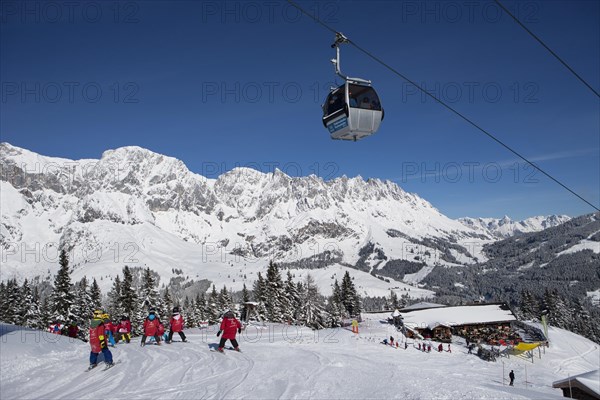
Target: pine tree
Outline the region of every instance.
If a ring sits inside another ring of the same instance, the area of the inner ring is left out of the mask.
[[[538,320],[540,317],[539,300],[528,290],[525,289],[521,291],[521,296],[520,309],[523,319],[528,320]]]
[[[570,314],[567,306],[563,298],[561,297],[556,289],[552,290],[546,289],[544,295],[544,310],[548,316],[548,324],[561,328],[568,328]]]
[[[194,304],[194,313],[198,326],[201,322],[205,322],[208,320],[207,313],[207,304],[206,299],[204,293],[198,293],[195,299]]]
[[[18,325],[28,327],[33,327],[35,322],[36,317],[33,313],[33,294],[31,288],[27,279],[25,279],[22,285],[19,290],[19,301],[16,312],[15,319],[15,323]]]
[[[219,304],[222,310],[233,310],[233,301],[231,296],[227,290],[226,286],[224,285],[219,294],[218,299]]]
[[[88,287],[87,278],[84,276],[75,286],[75,303],[73,309],[73,314],[77,321],[79,325],[86,324],[91,318],[93,314],[94,309],[90,292]]]
[[[54,281],[54,289],[51,298],[50,307],[52,318],[60,322],[64,323],[69,319],[74,301],[74,297],[71,285],[69,262],[66,251],[63,249],[60,254],[59,261],[60,267]]]
[[[141,301],[140,310],[145,316],[150,309],[154,309],[157,313],[160,312],[161,306],[160,308],[161,303],[156,281],[150,268],[148,266],[143,272],[141,283],[139,300]]]
[[[219,301],[218,293],[214,284],[213,283],[212,290],[207,300],[206,309],[206,316],[209,323],[212,324],[217,323],[221,314],[223,310],[222,306]]]
[[[162,316],[163,314],[165,321],[167,317],[171,315],[172,310],[173,306],[173,302],[171,294],[169,290],[168,286],[166,286],[163,295],[163,307]]]
[[[353,282],[348,271],[347,270],[342,280],[341,288],[341,292],[342,302],[346,311],[351,318],[360,315],[361,310],[360,299],[357,293]]]
[[[266,316],[269,321],[276,322],[282,322],[284,317],[284,300],[283,283],[277,265],[271,261],[268,267],[264,291],[265,295]]]
[[[52,322],[54,322],[52,318],[51,309],[51,299],[49,295],[43,299],[42,304],[40,308],[40,324],[39,329],[47,329]]]
[[[288,271],[286,280],[285,285],[285,292],[289,309],[286,312],[286,317],[294,321],[298,319],[298,314],[301,307],[301,303],[300,298],[296,284],[293,281],[292,272]]]
[[[6,296],[7,292],[7,288],[3,281],[1,281],[0,284],[0,321],[4,322],[8,322],[7,320],[8,308],[8,304]]]
[[[401,308],[400,304],[399,306],[399,301],[397,296],[395,292],[394,291],[390,289],[390,301],[389,299],[391,309],[394,310]]]
[[[37,329],[45,329],[47,325],[46,321],[44,319],[44,314],[42,308],[41,299],[37,287],[34,287],[32,291],[32,305],[30,308],[30,314],[32,322],[30,326]]]
[[[321,301],[319,292],[313,277],[308,273],[304,285],[304,291],[302,294],[305,322],[306,326],[312,327],[314,329],[321,329],[325,327],[325,312],[322,300]]]
[[[19,308],[21,304],[21,298],[20,289],[16,279],[12,279],[7,281],[5,298],[6,304],[5,317],[5,321],[10,324],[18,324],[20,319],[19,314]]]
[[[119,275],[117,275],[114,280],[112,289],[108,292],[107,297],[108,306],[107,309],[109,314],[112,318],[116,318],[123,313],[120,300],[122,295],[122,287],[121,280]]]
[[[598,343],[598,338],[595,337],[595,333],[593,329],[593,322],[591,316],[589,312],[580,299],[576,299],[573,309],[572,314],[575,317],[571,329],[575,332],[592,340]]]
[[[264,320],[267,314],[266,305],[266,283],[260,272],[259,272],[257,276],[257,280],[253,283],[253,294],[254,300],[257,304],[256,308],[256,312],[260,318]]]
[[[330,322],[328,325],[331,327],[338,327],[342,326],[343,320],[346,316],[345,308],[342,302],[341,289],[337,280],[337,278],[334,282],[332,290],[332,295],[329,297],[326,309],[330,316]]]
[[[97,282],[95,278],[94,278],[90,287],[90,292],[91,306],[93,310],[100,309],[102,308],[102,296],[101,291]]]
[[[241,314],[241,318],[242,322],[247,320],[247,315],[248,311],[245,304],[249,302],[250,300],[250,294],[247,288],[245,283],[243,284],[242,293],[242,301]]]
[[[133,282],[133,276],[129,267],[124,265],[123,272],[123,280],[121,284],[121,291],[120,304],[122,308],[124,315],[132,319],[135,314],[137,307],[138,297],[135,290]]]

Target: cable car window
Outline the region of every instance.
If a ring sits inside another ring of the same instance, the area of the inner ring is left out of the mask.
[[[350,84],[349,89],[350,107],[366,109],[375,110],[381,111],[381,105],[377,94],[373,88],[369,86],[365,86]]]
[[[325,115],[330,115],[344,108],[345,102],[344,91],[339,89],[329,94],[325,107]]]

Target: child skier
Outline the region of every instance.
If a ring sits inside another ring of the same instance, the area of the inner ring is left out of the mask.
[[[221,323],[219,332],[217,333],[217,337],[224,333],[220,340],[218,351],[222,352],[226,341],[229,340],[236,351],[240,351],[238,344],[235,338],[237,333],[241,333],[241,324],[234,316],[233,311],[227,311],[224,316],[223,320]]]
[[[145,320],[143,326],[143,333],[141,341],[141,346],[145,346],[146,338],[148,336],[152,336],[155,340],[157,345],[160,345],[160,335],[159,330],[162,325],[159,319],[156,315],[155,311],[151,310]]]
[[[79,333],[79,329],[76,321],[72,319],[70,324],[68,328],[68,336],[71,338],[77,338]]]
[[[183,332],[184,322],[184,318],[180,313],[179,307],[174,307],[172,316],[170,320],[170,329],[167,340],[167,343],[172,343],[173,333],[177,332],[181,338],[183,342],[187,342],[186,336]]]
[[[122,316],[120,321],[117,327],[118,334],[117,337],[117,342],[120,338],[120,340],[124,340],[127,342],[125,343],[130,343],[131,335],[131,323],[128,317],[124,316]]]
[[[114,338],[113,336],[114,326],[110,317],[108,313],[103,313],[102,317],[106,332],[106,335],[108,339],[109,344],[113,347],[114,347],[116,343]]]
[[[101,351],[103,353],[105,362],[108,368],[114,365],[113,361],[112,354],[108,348],[108,343],[105,331],[105,327],[102,319],[94,318],[92,320],[89,332],[89,340],[91,348],[90,357],[90,365],[88,369],[92,369],[97,366],[97,361],[98,355]]]

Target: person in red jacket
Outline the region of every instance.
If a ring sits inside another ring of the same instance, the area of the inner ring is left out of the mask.
[[[227,311],[224,315],[224,317],[221,323],[219,332],[217,333],[217,337],[224,333],[220,340],[218,351],[222,352],[226,341],[229,340],[236,351],[240,351],[236,338],[236,332],[241,334],[241,325],[240,321],[235,318],[232,311]]]
[[[180,311],[179,307],[174,307],[172,316],[170,320],[170,330],[168,336],[167,343],[172,343],[173,333],[177,332],[181,338],[183,342],[187,342],[186,336],[183,331],[184,325],[184,320],[183,316],[178,312]]]
[[[124,316],[122,316],[120,321],[118,325],[117,326],[117,334],[115,336],[117,342],[120,340],[124,340],[127,342],[125,343],[130,343],[131,335],[131,323],[128,317]]]
[[[76,338],[78,337],[79,329],[75,320],[71,320],[71,322],[67,330],[67,333],[70,338]]]
[[[105,363],[109,366],[113,366],[113,361],[112,354],[108,348],[108,341],[105,332],[105,327],[102,319],[95,319],[92,320],[89,332],[89,342],[91,347],[90,358],[89,357],[90,363],[89,370],[97,366],[97,359],[100,352],[103,352]]]
[[[153,336],[155,339],[157,345],[160,345],[160,332],[159,334],[161,324],[160,320],[156,314],[155,311],[151,310],[145,320],[143,326],[143,333],[141,341],[141,346],[145,346],[146,336]]]

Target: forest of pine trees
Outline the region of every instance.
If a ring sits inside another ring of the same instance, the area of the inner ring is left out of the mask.
[[[579,334],[597,343],[600,343],[600,312],[593,316],[589,312],[590,307],[585,307],[581,300],[570,301],[561,296],[557,290],[551,289],[545,289],[543,296],[537,297],[528,290],[521,291],[521,300],[520,305],[517,311],[521,319],[539,321],[544,314],[548,324],[557,327],[569,330]]]
[[[243,303],[256,303],[255,312],[248,317],[257,315],[263,321],[304,325],[317,329],[342,326],[351,319],[359,317],[362,310],[391,310],[405,306],[412,300],[406,294],[399,298],[393,290],[388,297],[372,297],[360,298],[349,272],[345,273],[341,282],[333,281],[331,297],[321,295],[313,277],[309,273],[297,283],[289,270],[283,278],[282,272],[276,263],[270,261],[265,276],[259,273],[250,290],[244,285],[241,292],[234,293],[225,286],[219,289],[213,284],[206,293],[199,291],[192,297],[176,298],[169,284],[159,289],[160,276],[150,269],[123,267],[122,274],[114,277],[111,289],[104,297],[95,278],[90,282],[85,276],[79,282],[72,282],[68,256],[62,251],[59,260],[59,269],[49,290],[49,282],[24,280],[20,285],[15,278],[0,283],[0,320],[7,323],[41,329],[45,329],[54,322],[65,324],[74,319],[81,328],[86,328],[93,311],[100,308],[105,309],[116,321],[125,315],[131,319],[133,334],[139,334],[144,320],[150,310],[154,309],[164,322],[169,318],[172,308],[178,305],[182,310],[188,327],[217,323],[225,309],[237,309],[241,318],[245,319],[247,312]],[[564,298],[556,289],[546,289],[542,297],[523,289],[516,313],[523,320],[540,320],[543,314],[550,325],[569,330],[600,343],[600,312],[579,300],[574,301]]]
[[[55,277],[49,294],[41,298],[38,287],[47,290],[48,282],[32,282],[25,280],[20,286],[16,279],[0,282],[0,321],[44,330],[54,323],[67,324],[74,320],[82,329],[85,337],[90,317],[95,309],[105,309],[116,322],[123,316],[131,318],[133,334],[139,334],[144,320],[150,310],[154,309],[165,323],[174,306],[179,306],[186,317],[186,327],[217,323],[225,310],[238,308],[236,303],[241,303],[239,310],[241,318],[245,317],[246,311],[243,304],[252,301],[258,303],[257,310],[261,320],[266,321],[306,325],[316,329],[341,326],[344,320],[359,316],[362,308],[361,301],[348,271],[340,284],[335,280],[333,294],[328,299],[321,295],[313,278],[309,275],[302,281],[296,283],[289,270],[284,280],[276,263],[270,262],[265,278],[259,273],[251,291],[244,285],[241,293],[233,293],[224,286],[219,290],[213,285],[207,293],[199,292],[194,297],[174,298],[169,285],[159,290],[159,275],[150,269],[124,267],[121,275],[114,277],[111,289],[103,296],[97,281],[83,277],[79,282],[72,282],[68,256],[65,252],[60,252],[59,269]]]

